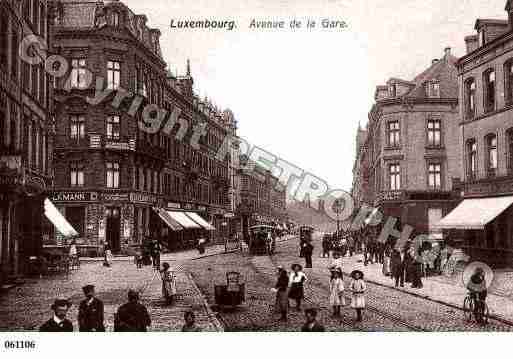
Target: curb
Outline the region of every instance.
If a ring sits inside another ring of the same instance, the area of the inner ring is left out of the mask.
[[[420,294],[408,291],[391,285],[387,285],[376,281],[367,279],[366,282],[372,283],[372,284],[391,289],[420,298],[450,307],[454,309],[463,310],[461,306],[450,303],[437,299],[431,297],[427,295]],[[501,316],[494,314],[489,314],[489,318],[500,322],[507,325],[513,326],[513,321],[507,319]],[[351,274],[344,271],[344,274],[349,276]]]
[[[185,272],[186,275],[193,287],[197,295],[201,298],[203,306],[205,309],[207,313],[207,315],[211,323],[214,327],[216,332],[225,332],[224,327],[219,320],[216,315],[212,310],[205,297],[202,293],[189,272]]]

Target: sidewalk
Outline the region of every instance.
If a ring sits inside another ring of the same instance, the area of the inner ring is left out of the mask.
[[[422,278],[423,285],[423,289],[415,289],[410,287],[411,283],[405,283],[405,287],[394,287],[395,284],[391,277],[387,277],[382,274],[382,264],[369,264],[365,267],[363,263],[358,261],[364,257],[360,254],[344,258],[344,271],[349,273],[353,270],[358,269],[364,272],[366,281],[392,288],[421,297],[460,308],[462,307],[467,291],[461,279],[461,274],[450,277],[439,276]],[[511,272],[495,272],[495,278],[496,284],[493,285],[487,296],[487,302],[491,315],[496,317],[513,323],[513,300],[506,295],[502,295],[494,288],[505,288],[510,284],[511,278]],[[503,280],[507,282],[507,286],[502,284]]]
[[[142,290],[141,301],[148,308],[152,321],[149,331],[179,331],[183,323],[183,314],[185,310],[191,309],[195,311],[197,324],[205,331],[223,331],[222,326],[210,310],[203,296],[189,274],[183,271],[179,263],[171,264],[177,272],[177,289],[178,293],[175,304],[171,306],[164,306],[161,291],[161,283],[159,275],[149,265],[138,270],[133,263],[125,261],[114,262],[111,268],[103,267],[101,263],[95,262],[83,263],[80,269],[72,272],[68,278],[62,275],[40,279],[28,279],[25,285],[19,287],[0,297],[0,331],[24,331],[37,330],[39,326],[52,316],[50,307],[55,298],[67,298],[71,300],[73,305],[70,309],[68,317],[73,323],[75,331],[79,330],[77,320],[79,303],[83,298],[81,287],[86,284],[92,284],[96,286],[97,297],[104,302],[105,318],[106,331],[112,331],[114,314],[119,306],[127,301],[127,293],[128,289]]]

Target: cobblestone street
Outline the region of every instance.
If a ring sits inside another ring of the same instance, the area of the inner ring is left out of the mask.
[[[40,279],[28,279],[25,284],[15,288],[0,297],[0,330],[18,331],[25,330],[38,330],[39,326],[51,316],[50,306],[55,298],[69,298],[73,304],[68,315],[74,325],[74,329],[78,330],[77,318],[79,302],[83,299],[82,286],[86,284],[95,284],[98,298],[104,302],[105,308],[105,323],[107,331],[113,331],[114,313],[121,304],[125,303],[128,289],[144,290],[141,296],[141,302],[147,306],[152,320],[151,331],[179,331],[183,323],[183,314],[186,309],[193,309],[196,314],[197,324],[205,331],[214,331],[221,330],[216,319],[211,316],[205,307],[203,297],[194,284],[187,273],[179,270],[181,266],[180,261],[170,261],[171,265],[177,269],[177,286],[178,294],[176,303],[172,306],[164,306],[161,297],[161,283],[159,275],[149,265],[138,270],[132,260],[116,260],[110,268],[103,267],[101,261],[94,261],[83,263],[80,269],[72,272],[67,279],[64,275]],[[193,252],[184,252],[185,258],[193,258]],[[179,255],[172,255],[172,259],[180,259]],[[168,260],[165,255],[162,260]]]
[[[499,331],[511,331],[513,327],[493,319],[485,328],[465,321],[461,310],[423,298],[382,286],[368,283],[367,297],[367,306],[362,323],[354,323],[355,312],[348,307],[344,308],[341,319],[331,318],[331,309],[328,304],[329,259],[318,257],[319,242],[314,253],[314,269],[304,269],[309,279],[305,289],[306,307],[313,306],[320,309],[320,319],[329,331]],[[272,257],[263,256],[257,257],[242,256],[238,253],[229,254],[196,260],[187,264],[187,269],[191,271],[199,287],[206,295],[209,302],[213,302],[213,284],[224,282],[226,271],[235,270],[243,274],[246,284],[246,303],[234,312],[219,314],[226,327],[225,330],[238,331],[263,330],[276,331],[298,331],[304,320],[304,314],[290,311],[288,323],[278,322],[278,315],[273,313],[274,295],[270,290],[275,284],[275,269],[278,264],[288,269],[292,263],[303,263],[303,259],[298,257],[298,244],[296,239],[277,244],[278,252]],[[344,270],[348,272],[353,268],[348,265]],[[349,279],[345,276],[347,289]]]

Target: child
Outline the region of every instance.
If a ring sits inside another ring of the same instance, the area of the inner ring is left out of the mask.
[[[138,269],[141,268],[142,268],[143,262],[143,260],[142,249],[137,249],[135,255],[135,262]]]
[[[184,313],[184,319],[185,323],[182,328],[181,332],[199,332],[202,330],[195,323],[195,315],[193,311],[189,310]]]
[[[352,280],[350,285],[350,289],[352,294],[351,303],[351,307],[355,309],[357,314],[357,320],[358,322],[362,321],[362,312],[365,307],[365,298],[364,294],[366,289],[366,285],[363,279],[364,275],[360,270],[354,270],[351,274]]]
[[[341,317],[341,306],[345,306],[344,287],[344,283],[342,277],[342,272],[336,268],[331,268],[330,291],[330,296],[329,298],[330,304],[333,308],[333,317]]]
[[[296,301],[296,310],[299,311],[301,310],[301,302],[304,297],[304,283],[307,279],[306,275],[302,271],[302,266],[298,264],[293,264],[291,268],[292,272],[289,277],[289,290],[288,297]]]

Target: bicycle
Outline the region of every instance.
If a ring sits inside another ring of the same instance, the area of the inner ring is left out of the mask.
[[[476,297],[475,299],[469,292],[464,300],[463,305],[463,310],[465,319],[469,322],[473,320],[479,323],[479,316],[481,319],[481,324],[488,324],[489,316],[489,310],[486,301],[480,301],[482,306],[477,307]]]

